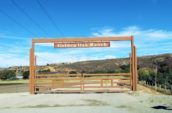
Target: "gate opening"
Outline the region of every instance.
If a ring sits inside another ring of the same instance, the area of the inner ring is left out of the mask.
[[[104,37],[82,38],[58,38],[46,39],[48,38],[40,39],[41,38],[36,39],[32,39],[32,46],[30,50],[30,63],[29,90],[30,94],[45,93],[72,93],[79,92],[77,93],[92,92],[122,92],[131,90],[136,92],[137,88],[137,63],[136,48],[134,44],[134,37],[132,36],[119,36],[117,37]],[[128,73],[101,73],[97,74],[91,73],[61,74],[37,74],[36,71],[36,57],[34,52],[36,43],[52,43],[54,44],[54,48],[82,48],[103,47],[110,47],[111,45],[111,41],[130,41],[131,43],[130,64],[130,72]]]

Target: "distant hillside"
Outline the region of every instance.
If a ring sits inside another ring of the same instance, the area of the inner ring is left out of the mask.
[[[90,73],[97,72],[114,72],[129,71],[129,58],[119,58],[117,59],[112,59],[98,60],[84,61],[72,63],[53,64],[49,64],[48,67],[53,67],[57,72],[61,72],[74,71],[80,72],[82,71]],[[158,67],[161,63],[167,63],[165,64],[171,66],[172,62],[172,54],[162,54],[160,55],[154,55],[138,57],[138,69],[141,68],[145,67],[146,68],[154,68]]]
[[[48,64],[45,66],[38,66],[37,70],[49,70],[52,72],[64,73],[72,71],[81,72],[91,73],[98,72],[118,72],[129,71],[129,58],[116,58],[118,59],[113,59],[97,60],[83,61],[71,63],[52,64]],[[146,68],[154,68],[159,67],[160,64],[164,63],[164,65],[172,66],[172,54],[162,54],[160,55],[154,55],[144,56],[138,57],[138,69],[141,68],[145,67]],[[29,70],[28,66],[15,66],[13,67],[9,67],[8,69],[12,70],[16,70],[16,69],[24,71]]]
[[[146,85],[147,86],[153,87],[157,90],[157,86],[159,91],[164,92],[167,94],[172,94],[172,54],[163,54],[159,55],[154,55],[138,57],[138,78],[140,82],[141,83]],[[77,73],[116,73],[120,72],[121,73],[130,71],[130,65],[129,58],[117,58],[119,59],[114,59],[96,60],[84,61],[72,63],[51,64],[48,64],[44,66],[37,66],[37,73],[43,74],[52,73],[68,73],[72,74]],[[4,79],[3,75],[4,76],[8,79],[10,78],[11,80],[11,76],[8,72],[13,73],[13,74],[15,78],[15,75],[16,71],[18,75],[22,75],[25,79],[28,79],[29,75],[29,67],[27,66],[16,66],[14,67],[10,67],[5,70],[0,70],[0,79]]]

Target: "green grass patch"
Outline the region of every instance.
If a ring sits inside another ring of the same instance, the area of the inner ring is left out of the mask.
[[[0,80],[0,85],[7,85],[20,84],[24,84],[29,83],[29,80]]]

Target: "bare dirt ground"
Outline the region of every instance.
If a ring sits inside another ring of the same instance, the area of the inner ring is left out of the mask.
[[[172,111],[172,96],[166,95],[161,94],[148,88],[139,85],[139,91],[135,92],[119,93],[95,93],[73,94],[45,94],[31,95],[27,92],[19,93],[6,93],[0,94],[0,113],[82,113],[116,113],[150,113],[171,113]],[[156,107],[160,109],[155,109],[151,107]]]

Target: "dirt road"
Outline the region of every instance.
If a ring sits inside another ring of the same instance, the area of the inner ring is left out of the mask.
[[[142,91],[137,91],[139,92],[121,93],[100,93],[72,94],[47,94],[31,95],[27,93],[12,93],[0,94],[0,113],[116,113],[114,112],[121,113],[171,113],[172,111],[172,96],[165,95],[159,94],[154,94],[146,93]],[[155,109],[151,107],[157,107],[162,109]]]

